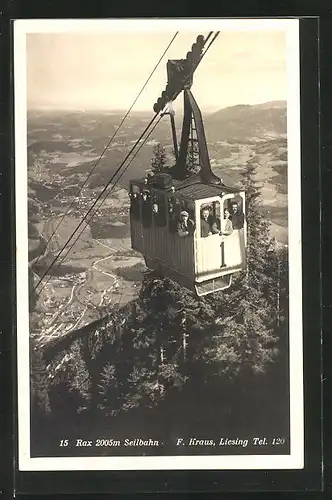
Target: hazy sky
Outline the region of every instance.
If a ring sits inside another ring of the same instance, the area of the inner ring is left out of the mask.
[[[124,34],[120,33],[27,34],[27,80],[28,108],[48,107],[52,108],[107,109],[128,109],[174,34],[171,30],[169,33]],[[207,110],[215,110],[235,104],[254,104],[273,100],[286,99],[286,37],[283,31],[233,31],[221,33],[209,50],[195,73],[192,91],[201,108]],[[195,40],[198,33],[180,32],[178,35],[136,104],[134,110],[152,110],[153,104],[160,95],[166,84],[166,62],[168,58],[184,58]]]

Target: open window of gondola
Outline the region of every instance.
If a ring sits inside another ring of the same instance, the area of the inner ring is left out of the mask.
[[[244,220],[243,199],[239,196],[237,196],[230,200],[229,206],[230,216],[230,220],[232,221],[233,229],[242,229],[244,226]]]
[[[149,190],[144,190],[141,197],[142,199],[142,223],[144,227],[150,227],[152,222],[152,213],[151,198],[151,194]]]
[[[152,214],[154,222],[157,226],[164,227],[167,223],[167,218],[166,211],[167,211],[165,195],[164,193],[155,193],[153,197],[152,204]]]
[[[168,200],[168,223],[169,231],[172,233],[176,233],[177,229],[177,224],[180,218],[181,206],[179,199],[175,197],[169,197]]]
[[[193,221],[194,223],[195,219],[195,205],[193,201],[187,200],[189,201],[185,201],[184,205],[184,209],[187,213],[188,212],[189,219]]]
[[[130,212],[135,219],[140,219],[140,208],[141,200],[140,191],[139,187],[133,184],[131,187],[130,196]]]
[[[223,218],[222,209],[221,205],[219,201],[214,201],[213,203],[212,201],[211,217],[211,221],[212,219],[213,223],[216,223],[218,229],[220,230],[221,224],[221,219]]]

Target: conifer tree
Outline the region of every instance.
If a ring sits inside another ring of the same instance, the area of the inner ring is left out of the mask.
[[[31,407],[35,417],[39,416],[43,417],[50,412],[49,385],[46,363],[43,358],[42,352],[31,340],[30,359],[30,376],[31,398]]]
[[[268,284],[267,263],[267,259],[268,253],[271,247],[270,228],[270,223],[262,210],[262,197],[259,184],[256,177],[256,172],[258,165],[258,160],[254,155],[247,162],[243,176],[243,187],[246,193],[246,209],[247,231],[247,276],[252,287],[266,292]]]
[[[212,338],[208,345],[202,350],[202,358],[211,365],[211,375],[224,375],[231,380],[241,374],[241,379],[257,374],[264,373],[267,365],[274,360],[277,353],[276,340],[273,327],[274,322],[269,305],[262,292],[252,287],[247,279],[243,278],[241,282],[224,297],[224,307],[217,319]]]
[[[289,290],[288,281],[289,276],[288,273],[288,247],[272,238],[270,250],[268,256],[268,269],[267,269],[270,281],[270,287],[268,297],[272,306],[275,310],[276,318],[276,328],[288,321]]]
[[[278,328],[288,320],[288,248],[270,236],[270,223],[262,209],[262,198],[259,188],[259,184],[256,179],[256,171],[258,164],[257,158],[253,155],[247,163],[244,174],[244,189],[246,190],[247,234],[247,254],[248,278],[250,285],[263,292],[269,306],[270,314],[273,316],[275,324],[275,331],[279,335]]]
[[[263,373],[267,365],[277,357],[277,343],[275,323],[276,319],[276,311],[275,290],[273,286],[275,275],[270,271],[271,245],[269,222],[262,210],[261,201],[261,195],[256,177],[257,159],[253,156],[248,161],[243,176],[243,187],[246,193],[247,247],[247,267],[246,271],[234,277],[232,287],[207,299],[216,305],[218,331],[209,346],[204,349],[204,353],[216,372],[227,374],[231,378],[240,373],[244,375]]]
[[[127,325],[128,330],[124,336],[132,335],[132,347],[131,358],[133,362],[133,367],[130,379],[133,385],[132,394],[139,392],[147,404],[158,401],[166,395],[170,390],[182,387],[188,376],[184,355],[184,342],[189,332],[204,331],[206,325],[213,315],[212,308],[200,301],[187,290],[168,278],[162,278],[153,272],[145,277],[138,300],[136,314],[134,321]],[[134,387],[139,384],[140,389]]]
[[[118,404],[117,400],[118,392],[118,383],[116,375],[116,370],[115,365],[108,362],[101,368],[100,377],[100,381],[98,385],[99,393],[99,397],[98,408],[102,410],[105,415],[115,415],[118,411]]]
[[[167,163],[167,158],[165,148],[159,143],[157,143],[153,148],[153,156],[151,160],[151,169],[154,174],[160,173],[164,172],[168,170]]]

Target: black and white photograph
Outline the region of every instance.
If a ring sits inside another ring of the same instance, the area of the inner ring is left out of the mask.
[[[96,470],[303,469],[304,459],[302,332],[300,99],[299,24],[298,19],[265,19],[15,20],[14,25],[14,62],[17,310],[18,446],[19,470]]]

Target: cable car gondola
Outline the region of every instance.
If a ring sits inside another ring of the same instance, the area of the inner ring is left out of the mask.
[[[168,60],[167,65],[168,82],[165,90],[153,107],[156,113],[164,109],[165,105],[171,103],[182,91],[184,96],[184,113],[180,146],[178,147],[173,111],[169,111],[176,161],[175,165],[166,172],[140,179],[130,180],[129,192],[131,203],[130,209],[131,241],[132,248],[143,254],[147,268],[156,270],[164,276],[168,277],[201,296],[228,288],[231,284],[233,274],[246,268],[246,235],[245,192],[226,185],[212,171],[209,157],[201,112],[190,89],[192,85],[192,75],[200,60],[205,42],[204,37],[200,35],[185,60]],[[198,150],[198,173],[188,176],[187,171],[187,155],[189,147],[193,150],[195,143]]]

